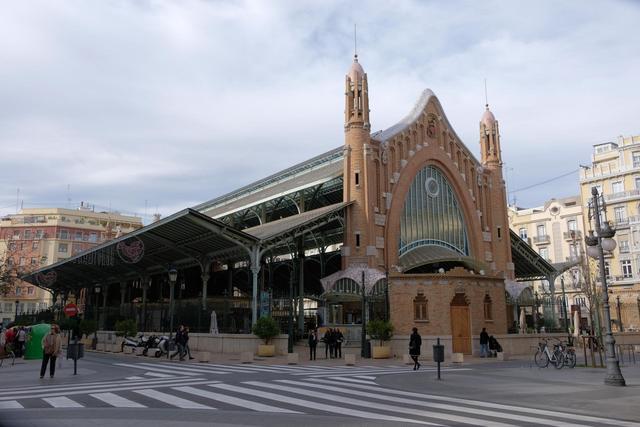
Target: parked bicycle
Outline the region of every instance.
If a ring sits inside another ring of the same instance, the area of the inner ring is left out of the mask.
[[[547,367],[550,363],[557,369],[562,369],[565,363],[564,360],[564,354],[561,348],[560,344],[554,344],[554,348],[552,352],[549,349],[547,340],[543,340],[545,341],[540,342],[537,350],[534,356],[535,363],[538,367],[543,368]]]
[[[576,356],[574,347],[568,343],[561,341],[558,348],[562,351],[564,363],[564,366],[568,366],[570,368],[574,368],[576,365]]]

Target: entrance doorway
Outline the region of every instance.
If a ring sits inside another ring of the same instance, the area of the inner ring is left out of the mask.
[[[452,337],[452,351],[455,353],[471,354],[471,332],[469,306],[464,293],[457,293],[451,303],[450,309]]]

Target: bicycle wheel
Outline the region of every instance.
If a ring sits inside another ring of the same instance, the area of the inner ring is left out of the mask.
[[[562,369],[564,365],[564,356],[562,352],[558,350],[553,353],[553,363],[555,368],[558,369]]]
[[[576,356],[575,352],[571,351],[572,352],[567,352],[564,356],[564,364],[569,367],[573,369],[576,365]]]
[[[549,358],[545,351],[536,350],[538,351],[535,353],[534,360],[537,366],[541,368],[546,368],[549,364]]]

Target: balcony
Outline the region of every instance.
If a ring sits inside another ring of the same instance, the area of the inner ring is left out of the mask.
[[[538,235],[533,237],[533,243],[538,245],[549,244],[550,242],[550,236],[545,234],[546,235]]]
[[[563,235],[564,239],[570,241],[574,240],[574,237],[577,241],[582,239],[582,231],[578,230],[569,230],[571,231],[564,232]]]
[[[616,276],[613,278],[613,282],[615,282],[615,284],[631,284],[635,281],[634,280],[633,276],[627,276],[629,277],[621,276]]]
[[[640,197],[640,189],[635,189],[631,190],[619,192],[618,192],[611,194],[606,194],[604,195],[605,201],[609,202],[612,201],[617,201],[631,198]]]
[[[629,226],[630,221],[629,218],[615,218],[614,222],[617,229],[624,228],[628,228]]]
[[[630,253],[630,249],[628,245],[626,246],[619,246],[619,253],[623,254]]]

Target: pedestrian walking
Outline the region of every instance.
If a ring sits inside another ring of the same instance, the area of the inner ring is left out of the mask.
[[[189,340],[189,327],[185,327],[184,330],[183,343],[184,341],[184,348],[185,352],[188,356],[189,360],[193,360],[194,358],[191,354],[188,342]]]
[[[25,348],[26,338],[26,331],[24,327],[25,326],[21,326],[18,331],[16,337],[16,351],[14,352],[16,357],[23,357]]]
[[[482,328],[482,332],[480,334],[480,355],[482,358],[487,357],[489,357],[489,335],[486,330],[486,328]]]
[[[325,359],[329,359],[330,341],[330,337],[331,329],[327,328],[323,336],[322,341],[324,342],[325,348]]]
[[[172,359],[177,355],[179,355],[180,362],[184,360],[185,347],[184,334],[184,326],[180,324],[177,330],[175,337],[176,350],[171,356],[170,354],[170,359]]]
[[[316,360],[316,350],[318,341],[317,332],[316,330],[311,330],[309,334],[308,342],[309,346],[310,356],[310,360]]]
[[[418,333],[418,328],[414,327],[410,336],[409,347],[409,353],[411,358],[414,362],[413,370],[418,370],[422,365],[417,361],[420,355],[421,343],[421,337]]]
[[[52,323],[50,331],[42,340],[43,358],[40,373],[40,378],[43,379],[46,372],[47,363],[50,363],[50,377],[54,378],[57,357],[60,355],[62,347],[62,342],[59,333],[59,329],[57,325],[53,324]]]
[[[335,328],[335,349],[334,353],[336,358],[342,358],[341,347],[344,340],[344,336],[339,328]]]
[[[336,338],[337,340],[336,334],[336,330],[334,329],[330,329],[329,338],[329,348],[330,358],[335,358],[336,346]]]

